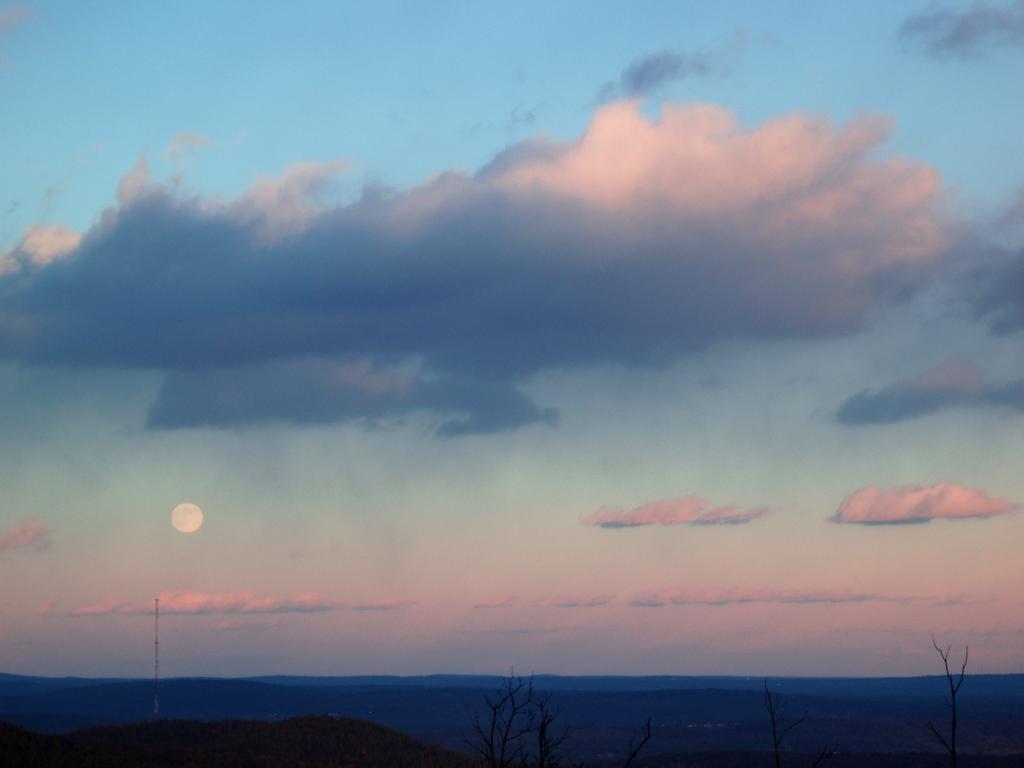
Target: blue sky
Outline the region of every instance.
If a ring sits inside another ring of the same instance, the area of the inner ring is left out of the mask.
[[[1021,481],[1024,295],[1020,74],[1024,71],[1024,2],[964,3],[372,3],[34,3],[0,10],[0,582],[0,670],[133,674],[147,662],[145,607],[156,593],[168,603],[168,674],[493,672],[510,666],[565,673],[901,674],[932,670],[931,632],[969,643],[990,671],[1020,667]],[[187,500],[205,509],[204,527],[188,536],[170,528],[170,509]],[[60,649],[68,631],[81,635],[86,652],[72,661]]]
[[[1018,186],[1022,170],[1015,148],[1021,107],[1013,95],[1021,66],[1015,50],[999,49],[970,59],[922,57],[896,35],[903,20],[922,9],[917,2],[876,4],[869,13],[844,3],[733,3],[557,4],[377,4],[308,3],[293,7],[269,3],[75,4],[35,3],[31,17],[1,39],[7,67],[0,89],[8,108],[3,119],[6,211],[1,238],[9,245],[24,227],[46,217],[82,228],[95,217],[97,201],[110,203],[118,179],[145,153],[161,178],[185,170],[187,184],[208,194],[235,195],[259,175],[276,175],[293,162],[345,159],[359,180],[403,187],[450,168],[477,169],[503,146],[538,132],[572,138],[588,123],[598,89],[634,61],[657,51],[707,51],[721,58],[721,72],[664,84],[650,100],[711,101],[730,108],[748,125],[791,110],[821,113],[841,122],[863,111],[891,114],[897,126],[889,149],[941,165],[946,179],[972,207],[995,208]],[[175,134],[202,133],[211,143],[178,165],[162,157]]]

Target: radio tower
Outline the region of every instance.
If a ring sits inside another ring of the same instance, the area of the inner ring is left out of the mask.
[[[154,628],[155,632],[154,637],[154,693],[153,716],[156,720],[159,716],[159,597],[154,598],[154,617],[155,621]]]

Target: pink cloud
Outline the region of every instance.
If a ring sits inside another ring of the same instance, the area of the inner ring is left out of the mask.
[[[675,499],[665,499],[648,502],[629,511],[616,507],[603,507],[588,515],[581,517],[580,522],[585,525],[606,528],[621,528],[646,526],[743,524],[766,515],[775,510],[767,507],[761,507],[742,510],[734,506],[712,507],[702,498],[694,494]]]
[[[9,530],[0,534],[0,554],[10,551],[22,549],[31,549],[35,551],[43,551],[49,547],[51,530],[41,520],[28,520],[17,523]]]
[[[265,242],[275,242],[285,237],[303,231],[323,210],[323,202],[329,190],[331,181],[348,166],[340,160],[321,163],[299,163],[288,167],[279,178],[258,178],[244,194],[228,206],[231,215],[245,221],[255,224]]]
[[[479,602],[472,607],[475,609],[488,609],[508,607],[515,602],[517,598],[514,596],[504,596]]]
[[[143,612],[135,608],[127,601],[117,600],[111,599],[87,605],[71,611],[69,616],[80,617],[105,616],[130,614]]]
[[[873,525],[924,523],[934,519],[987,518],[1019,510],[1019,505],[1002,498],[992,497],[983,491],[951,483],[941,483],[927,486],[902,486],[884,490],[872,485],[862,488],[846,497],[831,520],[838,523]]]
[[[172,615],[221,615],[244,614],[312,613],[339,609],[341,605],[312,594],[308,594],[287,598],[258,597],[246,592],[232,593],[206,593],[183,591],[163,591],[159,596],[161,614]],[[134,604],[119,600],[109,600],[83,607],[70,612],[73,616],[133,615],[153,613],[154,607],[151,601],[141,604]]]
[[[973,364],[961,360],[951,359],[943,362],[916,377],[912,383],[922,389],[958,392],[966,394],[971,394],[980,390],[986,381],[983,372]]]
[[[935,169],[898,158],[866,163],[867,155],[888,137],[892,122],[882,117],[862,117],[839,129],[823,118],[795,114],[775,119],[745,131],[727,109],[711,104],[665,104],[658,119],[651,120],[640,111],[639,101],[622,101],[599,109],[582,138],[498,167],[492,178],[496,185],[533,194],[539,191],[581,201],[616,213],[662,207],[685,217],[718,217],[746,213],[748,222],[775,236],[788,228],[824,227],[849,233],[887,232],[876,251],[855,248],[842,256],[849,269],[930,258],[947,239],[933,209],[942,183]],[[892,225],[897,221],[907,227],[900,235]]]
[[[589,608],[604,607],[610,604],[616,597],[610,594],[599,594],[601,595],[579,596],[555,596],[539,599],[534,602],[534,606],[541,607],[568,608]]]
[[[354,604],[348,607],[350,610],[358,612],[393,611],[411,609],[416,605],[415,601],[402,599],[384,599]]]
[[[81,240],[80,235],[66,226],[57,224],[29,226],[25,231],[20,243],[4,252],[0,252],[0,276],[34,268],[43,267],[58,259],[65,257],[77,247]]]
[[[219,621],[209,630],[216,633],[261,631],[266,630],[277,629],[281,627],[281,623],[276,621],[239,621],[231,619],[225,619]]]
[[[211,143],[211,139],[205,135],[189,131],[185,131],[175,135],[171,140],[168,146],[164,151],[164,156],[169,162],[176,163],[182,160],[190,153],[196,150],[207,146]]]
[[[255,597],[250,593],[235,593],[213,594],[186,592],[162,592],[160,596],[160,609],[162,613],[175,614],[241,614],[321,612],[339,608],[338,604],[313,594],[306,594],[288,598]]]
[[[37,609],[37,613],[40,615],[48,615],[52,614],[59,601],[57,598],[50,598],[40,602]]]
[[[720,606],[747,604],[837,604],[879,602],[911,602],[917,598],[888,596],[879,594],[829,590],[780,590],[758,589],[697,589],[693,590],[666,590],[636,594],[630,600],[630,605],[636,607],[656,607],[697,605]]]

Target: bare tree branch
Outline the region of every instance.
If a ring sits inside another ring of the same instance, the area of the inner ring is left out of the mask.
[[[958,677],[954,680],[954,675],[950,669],[949,662],[952,646],[947,646],[944,651],[938,644],[933,634],[932,639],[933,646],[942,660],[950,696],[945,700],[950,709],[950,737],[948,743],[929,720],[928,725],[931,731],[950,755],[950,762],[951,768],[957,768],[957,728],[958,722],[957,695],[966,677],[966,669],[969,658],[969,646],[965,646],[964,657]]]
[[[544,697],[537,700],[535,705],[536,713],[535,731],[536,735],[536,768],[558,768],[560,761],[559,749],[568,736],[567,732],[563,731],[558,734],[553,733],[553,727],[561,712],[553,709],[548,698]]]
[[[474,715],[473,728],[477,738],[468,745],[482,757],[488,768],[509,768],[515,761],[525,761],[526,749],[522,739],[535,728],[534,717],[535,694],[532,677],[526,680],[510,672],[497,693],[485,697],[485,713]]]
[[[792,731],[807,721],[808,714],[806,710],[800,717],[790,721],[785,717],[784,712],[787,702],[780,694],[772,692],[768,686],[768,677],[764,678],[764,705],[769,716],[771,732],[774,763],[777,768],[782,768],[782,744]],[[812,768],[816,768],[836,753],[836,747],[826,746],[819,753],[812,764]]]
[[[952,753],[952,749],[946,741],[944,737],[939,733],[931,721],[929,720],[927,724],[931,731],[940,742],[947,752]]]
[[[626,760],[623,765],[623,768],[628,768],[646,745],[652,736],[652,721],[650,716],[645,723],[642,738],[635,747],[632,739],[628,747],[629,753]]]
[[[499,691],[484,697],[484,711],[474,715],[472,725],[474,737],[465,743],[481,757],[486,768],[559,768],[561,759],[558,751],[567,738],[568,732],[555,733],[555,724],[561,713],[550,704],[550,698],[535,691],[532,677],[524,679],[513,672],[503,679]],[[652,737],[652,720],[648,717],[639,741],[630,740],[623,768],[629,768]]]
[[[817,768],[826,762],[837,753],[839,747],[832,745],[826,745],[816,757],[812,763],[810,768]]]

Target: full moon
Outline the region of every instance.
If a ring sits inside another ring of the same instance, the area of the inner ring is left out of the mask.
[[[178,505],[172,510],[171,517],[171,521],[174,528],[181,533],[192,534],[202,526],[204,517],[202,509],[197,505],[190,503],[183,503]]]

